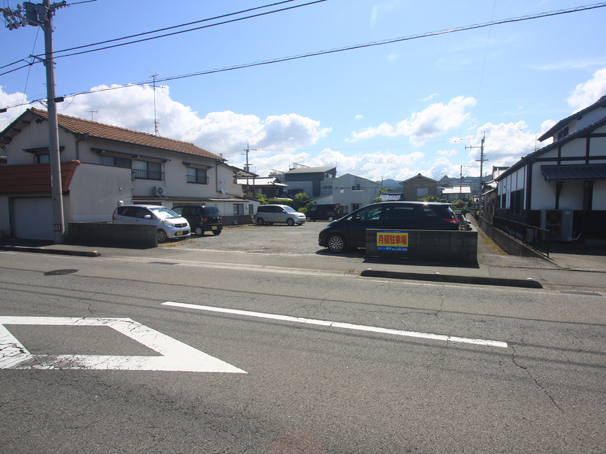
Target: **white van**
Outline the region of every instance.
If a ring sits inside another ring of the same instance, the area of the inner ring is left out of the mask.
[[[291,207],[287,205],[267,204],[269,205],[260,205],[257,210],[257,213],[255,218],[257,225],[269,224],[270,225],[274,223],[285,223],[291,226],[295,224],[301,225],[306,222],[306,216],[302,213],[298,212]]]

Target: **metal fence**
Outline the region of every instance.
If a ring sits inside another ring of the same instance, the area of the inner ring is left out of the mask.
[[[522,242],[529,247],[544,254],[549,258],[549,230],[511,220],[509,219],[493,216],[492,219],[492,227],[498,229]],[[485,223],[488,220],[484,219]]]

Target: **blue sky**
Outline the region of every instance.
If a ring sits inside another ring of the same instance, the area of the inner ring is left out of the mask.
[[[494,165],[509,165],[535,149],[536,137],[554,123],[606,95],[605,7],[590,10],[421,38],[240,69],[158,82],[156,90],[156,109],[160,135],[190,142],[228,159],[228,163],[243,168],[247,143],[255,150],[250,153],[251,170],[265,177],[271,170],[287,171],[294,163],[312,166],[337,166],[338,175],[350,173],[374,180],[385,178],[404,180],[419,173],[437,180],[443,176],[479,175],[480,139],[486,135],[484,174]],[[313,0],[297,0],[228,17],[234,19],[295,6],[301,7],[135,44],[56,59],[56,96],[95,91],[99,92],[69,97],[58,108],[60,113],[151,133],[154,129],[154,94],[151,84],[153,73],[161,79],[352,46],[575,8],[599,3],[580,0],[423,0],[330,0],[308,5]],[[58,9],[54,17],[54,47],[56,51],[192,22],[276,3],[281,0],[238,0],[218,1],[182,0],[178,2],[99,0]],[[0,76],[0,107],[14,106],[0,116],[0,130],[28,107],[42,107],[34,101],[45,98],[45,67],[37,64]],[[24,65],[12,63],[44,52],[43,31],[30,25],[13,31],[0,27],[0,68],[0,74]],[[143,82],[150,84],[105,91],[99,89]],[[177,31],[217,23],[220,19],[173,30]],[[0,0],[2,8],[18,6],[15,0]]]

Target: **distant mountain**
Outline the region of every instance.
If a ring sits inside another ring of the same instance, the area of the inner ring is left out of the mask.
[[[383,180],[382,185],[383,188],[391,188],[391,192],[398,193],[398,192],[402,192],[402,186],[400,185],[400,181],[398,181],[391,179],[387,179]],[[381,184],[380,180],[376,182],[380,184]]]

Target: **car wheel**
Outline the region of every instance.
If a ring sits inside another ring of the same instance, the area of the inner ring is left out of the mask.
[[[345,241],[342,236],[337,234],[332,234],[327,240],[327,246],[330,252],[335,253],[342,253],[345,249]]]
[[[194,232],[196,236],[203,236],[204,234],[204,229],[203,231],[202,227],[199,226],[195,228]]]
[[[221,234],[221,231],[223,230],[214,230],[213,233],[216,237],[217,235]]]
[[[288,218],[290,219],[287,219],[287,223],[289,226],[293,226],[294,224],[294,220],[292,218]]]
[[[306,217],[306,221],[309,222],[311,222],[311,218],[310,217]]]
[[[158,229],[157,232],[157,239],[158,243],[162,243],[166,241],[167,241],[168,237],[165,231],[161,229]]]
[[[258,218],[257,221],[257,225],[263,225],[264,223],[264,219],[262,218]]]

